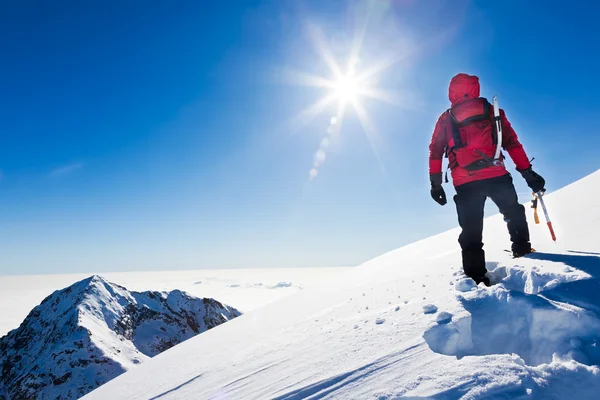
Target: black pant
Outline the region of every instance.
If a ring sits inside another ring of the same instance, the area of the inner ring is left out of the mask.
[[[470,182],[456,187],[456,193],[454,200],[456,204],[459,222],[462,229],[459,240],[462,250],[463,267],[466,275],[472,278],[480,278],[485,276],[486,271],[482,237],[485,202],[488,196],[498,207],[506,222],[512,243],[512,251],[521,252],[531,248],[529,233],[524,206],[519,204],[517,195],[511,175],[507,174],[500,177]]]

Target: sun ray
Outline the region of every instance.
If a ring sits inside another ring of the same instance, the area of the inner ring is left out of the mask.
[[[365,86],[361,88],[358,94],[363,96],[377,100],[393,105],[402,106],[403,104],[399,97],[393,93],[374,87]]]
[[[327,108],[337,100],[337,97],[335,93],[329,95],[321,98],[317,101],[301,112],[293,119],[292,124],[296,129],[309,123],[317,116],[323,112]],[[289,135],[294,136],[297,132],[297,130]]]
[[[309,34],[314,44],[315,48],[319,54],[321,58],[326,64],[333,75],[336,79],[344,75],[333,53],[329,47],[326,43],[322,36],[321,31],[311,24],[309,27]]]
[[[348,62],[348,68],[347,72],[348,74],[352,73],[354,75],[356,71],[356,65],[360,60],[360,55],[364,42],[369,22],[373,7],[373,3],[371,3],[367,5],[368,9],[366,16],[362,20],[359,27],[355,32]]]
[[[369,140],[369,142],[373,144],[375,141],[379,141],[380,137],[374,125],[369,117],[367,112],[363,105],[358,101],[352,103],[353,108],[358,119],[365,134]]]
[[[304,86],[322,88],[334,88],[334,82],[330,79],[300,71],[289,69],[282,71],[282,80],[286,83],[292,85]]]
[[[374,63],[369,66],[360,74],[358,78],[362,80],[367,80],[380,74],[407,57],[405,54],[400,54],[380,59],[378,62]]]

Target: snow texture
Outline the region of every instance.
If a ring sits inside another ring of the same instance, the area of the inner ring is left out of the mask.
[[[466,292],[471,291],[477,289],[477,285],[476,285],[475,281],[470,278],[466,278],[459,280],[455,285],[456,289],[461,292]]]
[[[515,261],[503,250],[510,246],[504,220],[498,214],[486,220],[484,233],[492,287],[458,283],[465,277],[460,270],[460,254],[456,241],[459,231],[453,230],[409,245],[369,261],[343,277],[327,281],[254,311],[178,345],[87,395],[85,399],[304,399],[397,399],[401,398],[476,399],[596,399],[600,390],[600,244],[597,233],[600,216],[600,196],[589,195],[591,189],[600,187],[600,171],[545,198],[558,238],[558,244],[551,241],[545,224],[530,225],[533,243],[538,252]],[[429,304],[444,308],[437,316],[424,315],[424,306]],[[393,304],[399,297],[405,304],[396,313]],[[385,317],[385,325],[368,323]]]
[[[154,292],[129,292],[125,288],[108,282],[100,276],[92,276],[47,297],[39,306],[35,307],[19,327],[0,339],[0,398],[13,399],[73,399],[78,398],[113,378],[171,347],[240,315],[236,309],[224,305],[213,299],[199,299],[177,290],[168,293]]]

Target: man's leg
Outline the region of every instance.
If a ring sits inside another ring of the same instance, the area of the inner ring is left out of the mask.
[[[459,239],[459,243],[461,247],[464,272],[467,276],[472,278],[478,283],[485,281],[485,275],[487,271],[485,265],[485,255],[483,249],[482,237],[484,210],[486,196],[482,189],[482,183],[477,181],[458,186],[456,189],[457,193],[454,198],[457,209],[459,223],[462,229]]]
[[[525,211],[525,207],[518,202],[518,197],[511,176],[509,174],[489,180],[488,192],[489,196],[498,207],[506,222],[512,243],[512,250],[515,256],[519,257],[531,253],[531,248],[529,232]]]

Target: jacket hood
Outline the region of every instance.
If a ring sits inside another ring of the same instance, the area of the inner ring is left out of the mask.
[[[480,88],[479,79],[477,76],[460,73],[453,77],[449,86],[449,100],[453,106],[463,100],[471,98],[478,98],[480,95]]]

